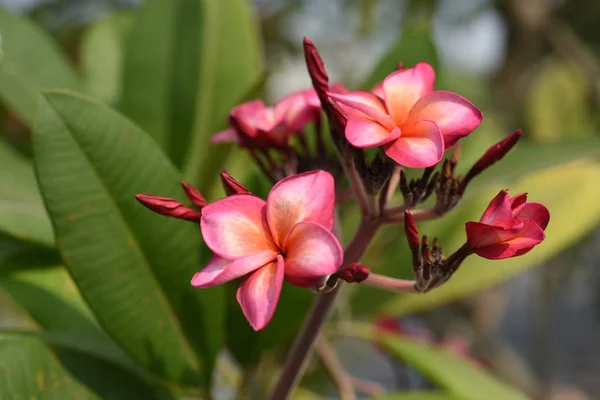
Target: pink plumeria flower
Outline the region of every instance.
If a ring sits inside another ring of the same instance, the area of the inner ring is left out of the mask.
[[[332,233],[334,206],[334,180],[330,174],[319,170],[284,178],[273,187],[266,201],[250,194],[236,194],[207,205],[202,209],[201,230],[206,244],[215,254],[207,266],[192,277],[192,285],[202,288],[210,287],[242,277],[244,278],[237,291],[237,299],[251,326],[256,330],[264,328],[273,317],[284,279],[297,286],[310,287],[324,276],[335,272],[342,264],[343,252],[337,239]]]
[[[421,168],[435,165],[442,159],[444,151],[452,146],[461,138],[471,133],[481,122],[482,114],[474,105],[459,95],[445,91],[433,91],[435,76],[433,68],[428,63],[420,63],[412,68],[398,70],[387,76],[380,86],[376,86],[373,93],[361,91],[350,92],[345,94],[327,93],[331,98],[341,104],[361,112],[363,115],[349,114],[345,131],[346,137],[354,147],[365,148],[383,146],[386,154],[400,165],[413,168]]]
[[[313,88],[289,94],[280,100],[272,107],[266,107],[262,101],[255,100],[244,103],[232,109],[229,117],[230,127],[214,135],[211,139],[213,143],[230,142],[236,142],[242,147],[265,148],[273,147],[282,148],[288,145],[291,136],[300,133],[305,126],[312,121],[320,110],[320,103]]]
[[[527,194],[519,194],[513,197],[509,197],[507,190],[502,190],[490,203],[479,222],[466,222],[467,245],[468,249],[482,257],[489,259],[501,259],[523,255],[528,252],[535,246],[543,241],[545,237],[544,231],[548,224],[550,217],[548,209],[543,204],[532,202],[526,202]]]

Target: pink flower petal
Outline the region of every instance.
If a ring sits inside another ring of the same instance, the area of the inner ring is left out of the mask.
[[[548,209],[540,203],[530,202],[523,205],[516,217],[520,219],[528,219],[533,221],[543,230],[545,230],[549,222],[550,216]]]
[[[502,190],[492,200],[484,212],[479,222],[486,224],[507,229],[512,228],[515,223],[515,219],[514,219],[511,205],[512,205],[511,199],[506,190]]]
[[[282,287],[284,275],[284,262],[282,257],[278,255],[277,260],[270,263],[257,270],[247,277],[239,287],[237,293],[237,299],[245,316],[254,330],[258,331],[262,329],[269,323],[273,316],[277,305]]]
[[[545,236],[543,230],[534,222],[530,220],[523,220],[524,224],[515,238],[508,240],[504,242],[474,250],[475,253],[482,257],[489,259],[501,259],[523,255],[529,251],[543,240]]]
[[[331,230],[333,223],[333,215],[335,196],[333,177],[325,171],[316,170],[284,178],[276,184],[268,195],[266,213],[269,228],[276,243],[281,245],[292,229],[298,222],[315,222],[320,224],[326,229]]]
[[[409,127],[421,120],[427,120],[435,122],[438,126],[444,137],[446,149],[452,146],[461,138],[471,133],[481,123],[482,117],[482,113],[474,105],[464,98],[454,93],[443,91],[435,91],[425,96],[417,102],[410,111],[405,125]]]
[[[352,118],[347,121],[345,132],[346,137],[353,146],[360,148],[366,148],[377,147],[394,140],[400,137],[401,133],[400,129],[396,127],[391,131],[381,125],[377,122],[370,119],[360,118]]]
[[[522,193],[511,197],[510,199],[511,205],[511,207],[513,211],[513,215],[516,216],[515,210],[519,209],[520,210],[527,200],[527,193]]]
[[[420,63],[411,68],[395,71],[385,78],[382,85],[386,107],[393,120],[396,125],[401,127],[407,119],[410,111],[417,102],[422,97],[433,90],[435,78],[435,73],[432,67],[426,63]]]
[[[260,198],[250,195],[232,195],[209,204],[202,209],[203,214],[200,225],[203,237],[207,245],[216,255],[231,260],[241,257],[253,255],[266,250],[276,250],[263,218],[263,212],[266,202]]]
[[[471,249],[479,249],[501,244],[515,237],[524,225],[520,225],[512,229],[504,229],[499,227],[471,221],[466,223],[465,225],[467,237],[467,241]]]
[[[230,128],[228,128],[215,134],[210,139],[212,143],[223,143],[234,142],[238,144],[240,143],[240,139],[239,136],[235,130],[236,129]]]
[[[194,275],[191,281],[192,285],[196,287],[203,288],[212,287],[241,277],[271,262],[276,259],[277,253],[271,250],[267,250],[257,254],[239,258],[233,261],[227,260],[217,256],[213,256],[207,266]]]
[[[384,148],[386,155],[401,165],[412,168],[422,168],[432,166],[438,163],[443,158],[444,145],[444,141],[440,132],[435,123],[428,121],[421,121],[412,128],[410,132],[403,132],[401,136],[393,142],[386,144]]]
[[[368,117],[376,121],[390,131],[394,128],[394,124],[387,112],[383,101],[372,93],[360,91],[355,91],[343,94],[339,94],[328,92],[330,98],[346,106],[359,111]],[[356,117],[361,114],[349,113],[349,117]]]
[[[323,276],[333,273],[338,270],[343,261],[343,250],[337,238],[329,231],[320,225],[312,222],[301,222],[296,224],[283,244],[283,250],[286,255],[285,262],[285,277],[287,281],[295,285],[305,287],[311,286],[316,280]]]
[[[306,125],[311,122],[315,114],[315,109],[308,103],[307,93],[304,91],[292,93],[282,98],[275,104],[274,111],[274,117],[276,121],[285,121],[286,127],[292,131],[299,131]]]

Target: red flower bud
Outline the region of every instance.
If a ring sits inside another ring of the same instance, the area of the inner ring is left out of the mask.
[[[186,206],[174,199],[165,197],[155,196],[144,194],[136,194],[135,196],[138,201],[147,208],[159,214],[189,221],[199,222],[202,214]]]
[[[358,262],[355,262],[343,268],[336,272],[338,278],[349,283],[359,283],[365,280],[369,276],[370,272],[369,268],[365,266]]]
[[[406,237],[408,242],[411,249],[419,246],[420,242],[419,237],[419,232],[412,215],[408,210],[405,210],[404,215],[405,219],[404,220],[404,225]]]
[[[503,158],[514,146],[518,141],[522,135],[522,131],[519,129],[499,142],[490,147],[478,161],[473,166],[468,172],[464,179],[462,180],[459,192],[463,193],[468,183],[476,176],[489,167]]]
[[[221,173],[221,178],[222,184],[227,195],[242,194],[250,194],[250,192],[240,183],[236,180],[224,170]]]
[[[205,199],[200,192],[188,183],[182,180],[181,184],[184,190],[186,195],[195,207],[197,207],[200,211],[207,203]]]

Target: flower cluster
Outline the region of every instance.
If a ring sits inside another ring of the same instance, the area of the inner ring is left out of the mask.
[[[142,194],[135,196],[144,206],[157,213],[197,223],[206,244],[215,253],[209,263],[191,278],[192,286],[205,288],[240,279],[236,298],[251,326],[257,330],[264,328],[274,315],[284,281],[321,293],[335,291],[340,281],[369,285],[394,291],[427,292],[450,280],[465,258],[472,254],[493,260],[524,255],[542,241],[549,221],[549,212],[542,204],[528,202],[526,193],[510,197],[505,189],[493,199],[478,222],[466,222],[466,244],[445,258],[439,240],[420,236],[415,221],[440,218],[455,207],[474,178],[506,155],[523,135],[520,129],[493,146],[474,164],[464,177],[455,174],[460,154],[460,140],[472,133],[482,121],[482,113],[469,101],[455,93],[434,90],[435,72],[428,63],[420,63],[410,68],[401,65],[370,91],[350,91],[339,84],[331,85],[322,60],[312,42],[306,39],[304,45],[307,65],[313,88],[290,94],[269,107],[259,100],[246,102],[230,110],[228,128],[212,136],[212,143],[232,142],[249,152],[262,172],[274,185],[265,200],[253,194],[224,171],[220,174],[227,196],[209,204],[190,184],[183,183],[183,188],[194,209],[174,199]],[[377,274],[359,261],[380,225],[403,223],[412,258],[415,281],[407,281]],[[337,206],[348,199],[356,200],[363,218],[351,242],[342,250],[334,224]],[[407,168],[424,168],[421,177],[408,180]],[[322,113],[328,118],[330,140],[325,140]],[[430,208],[416,208],[433,196],[435,200]],[[378,148],[375,157],[367,157],[364,148]],[[399,193],[404,201],[394,206],[389,205]]]

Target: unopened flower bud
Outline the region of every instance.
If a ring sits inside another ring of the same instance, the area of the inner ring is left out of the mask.
[[[336,272],[338,278],[349,283],[359,283],[365,280],[369,276],[370,272],[369,268],[365,266],[358,262],[355,262],[343,268]]]
[[[136,194],[135,196],[138,201],[147,208],[159,214],[189,221],[199,222],[202,214],[186,206],[174,199],[165,197],[155,196],[144,194]]]
[[[419,232],[412,215],[408,210],[404,210],[404,225],[406,237],[409,245],[411,249],[418,248],[420,243],[419,236]]]
[[[205,199],[198,190],[188,183],[182,180],[181,184],[184,191],[189,200],[191,201],[194,206],[201,210],[207,203]]]
[[[250,194],[247,188],[246,188],[240,183],[236,180],[224,170],[221,173],[221,178],[222,184],[227,195],[242,194]]]

